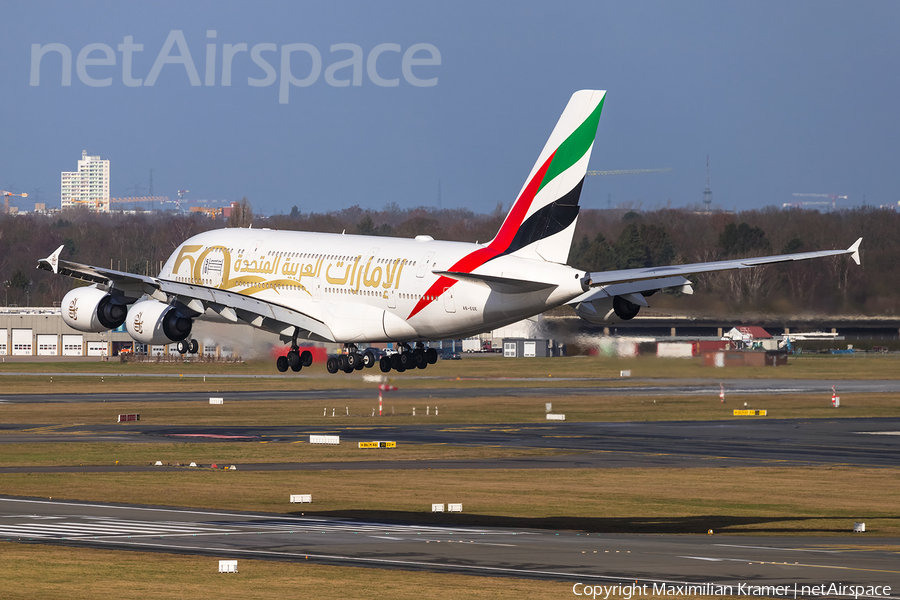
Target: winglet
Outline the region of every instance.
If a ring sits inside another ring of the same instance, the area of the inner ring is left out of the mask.
[[[46,258],[41,261],[49,264],[54,274],[58,274],[59,256],[61,252],[65,245],[61,245],[50,255]]]
[[[851,257],[857,265],[861,265],[859,250],[862,240],[861,236],[848,250],[848,252],[851,252]]]

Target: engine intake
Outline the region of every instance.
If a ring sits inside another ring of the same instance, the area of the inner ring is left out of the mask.
[[[63,321],[69,326],[79,331],[88,332],[102,332],[117,328],[125,322],[127,315],[127,307],[119,300],[94,286],[76,288],[70,291],[65,295],[62,302],[63,312]]]
[[[173,306],[153,299],[147,299],[135,303],[129,308],[126,323],[126,328],[130,336],[139,342],[147,344],[164,344],[181,341],[189,337],[192,329],[192,319],[184,316]]]

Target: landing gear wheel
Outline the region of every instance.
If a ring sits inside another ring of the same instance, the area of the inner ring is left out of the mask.
[[[279,356],[276,361],[276,367],[279,372],[285,372],[289,369],[288,359],[284,356]]]
[[[305,349],[300,355],[300,362],[303,367],[308,367],[312,365],[313,361],[313,357],[311,352]]]
[[[193,354],[197,354],[199,351],[199,344],[196,339],[192,339],[190,342],[190,353]]]
[[[190,343],[186,340],[182,340],[177,343],[177,349],[180,354],[184,355],[188,353],[190,349]]]
[[[403,365],[398,362],[398,364],[396,368],[395,366],[395,370],[400,373],[404,372],[407,369]]]
[[[335,374],[339,369],[339,362],[336,356],[329,356],[326,362],[326,370],[331,374]]]
[[[349,365],[349,360],[348,355],[341,354],[337,357],[339,369],[346,372]]]
[[[393,354],[388,357],[389,361],[390,364],[393,369],[398,369],[400,366],[400,355],[398,354]]]
[[[438,355],[436,349],[432,348],[428,348],[425,352],[426,357],[428,364],[432,364],[432,365],[436,363],[438,359]]]
[[[382,357],[379,362],[379,365],[381,372],[386,373],[390,372],[391,368],[391,361],[389,357]]]
[[[352,367],[348,365],[343,369],[345,373],[349,374],[353,372],[355,370],[354,367]]]
[[[375,365],[376,361],[374,353],[370,351],[366,351],[362,356],[363,361],[363,365],[367,368],[371,368]]]
[[[365,367],[365,363],[363,355],[357,353],[355,354],[356,358],[356,362],[354,366],[355,371],[356,370],[361,370]]]
[[[291,350],[287,353],[286,358],[289,365],[293,370],[298,371],[301,366],[300,356],[296,350]]]
[[[302,365],[299,362],[295,365],[291,365],[291,370],[294,372],[298,372],[302,369]]]
[[[418,350],[413,353],[413,362],[416,368],[425,369],[428,365],[424,352]]]

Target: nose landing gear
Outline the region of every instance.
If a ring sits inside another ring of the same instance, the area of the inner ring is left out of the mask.
[[[298,372],[304,367],[309,367],[313,361],[312,353],[307,350],[300,352],[297,341],[297,337],[299,333],[299,329],[295,329],[292,340],[291,347],[286,356],[279,357],[276,361],[276,366],[279,372],[285,372],[290,368],[293,372]]]

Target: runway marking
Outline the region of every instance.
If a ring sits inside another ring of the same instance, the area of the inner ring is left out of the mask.
[[[835,550],[805,549],[801,548],[790,548],[768,547],[744,545],[722,544],[714,544],[715,546],[724,547],[756,549],[760,549],[784,551],[807,552],[830,553],[838,553],[841,551]]]
[[[282,522],[282,528],[291,528],[295,530],[310,529],[342,529],[351,531],[396,529],[407,530],[417,530],[421,532],[458,533],[501,535],[541,535],[537,533],[516,531],[497,531],[493,530],[449,527],[376,524],[350,521],[324,521],[318,518],[290,517],[286,516],[275,518],[260,515],[259,520],[251,521],[226,521],[205,523],[205,525],[220,526],[256,526],[265,525],[268,520],[270,525]],[[96,504],[0,498],[0,501],[68,506],[156,512],[167,512],[186,515],[192,514],[222,517],[241,517],[246,519],[255,517],[242,513],[234,513],[137,507],[129,506],[117,506],[106,504]],[[71,516],[66,518],[76,518]]]
[[[182,434],[166,434],[170,437],[204,438],[221,439],[257,439],[260,437],[258,436],[230,435],[216,434],[189,434],[186,433]]]
[[[877,435],[900,436],[900,431],[869,431],[871,432],[863,431],[858,432],[853,432],[857,434]]]
[[[377,539],[383,539],[395,541],[403,541],[406,539],[404,538],[385,536],[368,536],[366,537]]]
[[[62,522],[58,521],[46,522],[7,524],[0,525],[0,535],[48,538],[77,539],[87,537],[147,536],[177,535],[219,534],[233,531],[223,527],[210,527],[203,524],[163,522],[130,521],[107,518],[89,519],[85,522],[70,521]]]
[[[153,544],[137,542],[97,540],[97,543],[113,543],[120,546],[129,546],[188,551],[195,553],[199,551],[249,556],[254,555],[301,559],[337,560],[341,561],[385,565],[463,570],[487,573],[502,573],[510,575],[523,575],[574,578],[631,583],[637,581],[660,584],[691,585],[688,581],[653,579],[636,579],[632,577],[623,577],[573,572],[552,571],[471,565],[462,566],[457,564],[421,561],[414,561],[333,555],[255,550],[247,550],[219,547],[197,547],[162,544]]]

